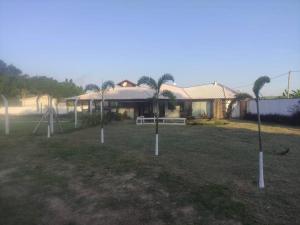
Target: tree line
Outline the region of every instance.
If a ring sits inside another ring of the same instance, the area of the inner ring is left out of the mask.
[[[56,98],[60,98],[69,97],[82,94],[83,92],[83,88],[77,85],[70,79],[65,79],[65,81],[61,82],[49,77],[45,76],[29,76],[28,74],[24,74],[20,69],[11,64],[7,65],[4,61],[0,59],[0,94],[4,95],[8,98],[14,98],[19,99],[23,97],[28,97],[28,96],[48,94]]]

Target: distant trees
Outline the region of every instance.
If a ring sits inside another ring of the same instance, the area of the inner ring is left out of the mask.
[[[76,95],[83,93],[83,89],[75,84],[71,79],[60,82],[52,78],[44,76],[30,76],[26,74],[23,74],[21,70],[12,65],[7,65],[4,61],[0,60],[0,93],[3,94],[9,98],[19,98],[32,95],[37,95],[48,94],[52,96],[57,98],[68,97]]]

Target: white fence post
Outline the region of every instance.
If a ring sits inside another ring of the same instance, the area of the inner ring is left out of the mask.
[[[2,98],[4,103],[5,111],[5,134],[8,135],[9,135],[9,117],[8,106],[8,102],[7,98],[3,95],[1,95]]]
[[[92,108],[93,104],[93,100],[92,98],[89,102],[90,114],[91,115],[92,115],[93,109]]]
[[[74,118],[75,116],[74,120],[75,118],[74,125],[76,129],[77,127],[77,104],[79,99],[77,97],[74,102]]]
[[[53,100],[51,96],[49,96],[49,108],[50,112],[49,110],[50,122],[50,131],[52,135],[54,132],[53,117],[53,107],[52,100]]]

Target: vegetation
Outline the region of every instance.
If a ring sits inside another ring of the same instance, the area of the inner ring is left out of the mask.
[[[149,86],[153,91],[154,89],[153,102],[154,114],[156,118],[156,128],[155,130],[156,136],[155,155],[158,155],[158,127],[159,107],[159,100],[161,96],[169,98],[173,104],[174,106],[174,102],[176,98],[174,94],[170,91],[169,90],[165,90],[161,91],[161,88],[163,84],[173,80],[174,83],[174,78],[172,75],[168,74],[164,74],[159,78],[157,82],[152,78],[150,77],[145,76],[141,77],[138,81],[138,85],[142,85],[143,84]]]
[[[264,188],[264,183],[263,164],[263,154],[261,136],[261,123],[259,107],[259,95],[260,91],[265,84],[270,82],[270,78],[267,76],[261,76],[263,77],[259,77],[255,82],[253,87],[253,91],[255,95],[256,99],[257,112],[258,130],[259,148],[259,153],[260,151],[259,158],[259,188]]]
[[[293,90],[289,93],[289,97],[292,98],[299,98],[300,96],[300,89],[295,89],[297,90]],[[283,97],[287,97],[288,95],[288,91],[286,88],[285,90],[282,94]]]
[[[57,98],[74,96],[83,93],[83,89],[75,84],[72,80],[64,79],[66,81],[60,82],[52,78],[49,78],[45,76],[30,76],[26,74],[23,74],[21,70],[12,65],[8,65],[0,59],[0,93],[4,95],[9,98],[19,98],[33,95],[37,95],[48,94],[52,96]]]
[[[293,225],[299,220],[300,202],[300,152],[298,151],[300,142],[300,129],[293,127],[283,127],[276,125],[262,125],[262,134],[264,138],[265,170],[268,187],[265,192],[258,191],[256,175],[257,169],[256,135],[257,127],[256,123],[227,121],[227,125],[177,126],[160,126],[161,144],[164,150],[159,157],[153,157],[152,150],[153,141],[149,137],[153,131],[153,126],[137,126],[132,122],[125,121],[116,123],[112,122],[106,129],[106,144],[102,145],[98,142],[99,127],[75,130],[71,123],[69,132],[54,136],[49,140],[45,137],[46,129],[41,129],[42,135],[32,136],[33,123],[28,123],[35,118],[23,119],[14,117],[11,136],[0,135],[0,212],[1,224],[15,225],[52,224],[60,225],[73,224],[79,225],[88,224],[92,225],[99,224],[112,225],[119,224],[168,225],[198,224],[205,225],[217,224],[232,225],[286,224]],[[290,152],[284,156],[278,155],[286,147],[290,147]],[[0,134],[3,134],[3,125],[0,121]],[[67,123],[62,123],[65,128]]]
[[[247,93],[239,93],[237,94],[236,94],[234,99],[229,103],[227,111],[227,118],[230,118],[232,113],[232,108],[233,106],[236,102],[248,99],[252,99],[252,96]]]
[[[294,113],[290,116],[286,115],[274,114],[266,114],[259,116],[261,117],[261,121],[264,122],[272,123],[283,124],[293,126],[300,126],[300,111]],[[246,113],[243,119],[248,120],[257,121],[257,116],[256,114]]]
[[[85,113],[80,116],[81,126],[84,127],[89,127],[94,126],[101,125],[101,114],[99,113],[87,114],[89,113]],[[103,123],[106,124],[113,121],[120,121],[124,120],[129,119],[127,115],[126,110],[123,114],[116,112],[108,112],[103,114]]]
[[[101,87],[98,86],[94,84],[88,84],[85,89],[87,92],[87,90],[96,91],[100,94],[102,99],[101,104],[101,139],[101,143],[104,143],[104,123],[103,106],[105,98],[105,94],[110,88],[114,88],[115,86],[114,82],[110,80],[109,80],[102,83]]]

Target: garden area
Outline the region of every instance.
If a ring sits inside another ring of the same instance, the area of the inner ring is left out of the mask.
[[[270,124],[262,126],[262,134],[265,168],[265,189],[259,191],[257,182],[258,174],[258,149],[257,124],[252,122],[238,121],[194,121],[185,126],[160,126],[159,156],[154,156],[155,137],[153,125],[136,126],[134,122],[127,120],[110,122],[105,127],[105,144],[100,144],[100,127],[96,126],[74,129],[74,122],[68,118],[61,119],[63,132],[54,134],[50,139],[46,138],[46,124],[43,124],[36,135],[32,134],[37,118],[14,118],[11,122],[11,134],[5,137],[3,129],[3,120],[0,124],[0,224],[13,225],[55,224],[60,225],[111,225],[198,224],[232,225],[269,224],[287,224],[294,225],[300,223],[300,128]]]

